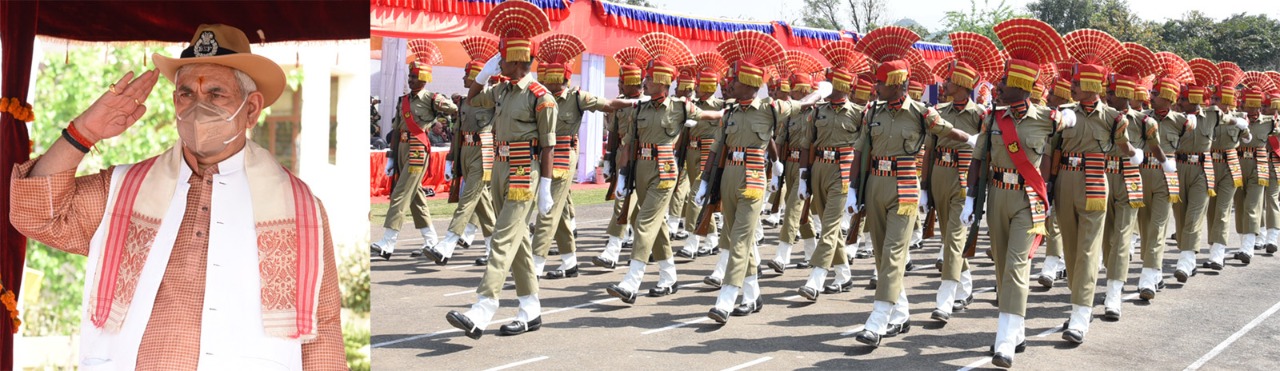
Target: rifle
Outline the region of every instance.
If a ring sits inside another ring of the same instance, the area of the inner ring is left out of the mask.
[[[974,198],[973,215],[974,221],[971,225],[967,236],[963,252],[964,258],[973,258],[976,254],[981,221],[985,213],[989,172],[989,160],[991,148],[991,136],[990,132],[994,127],[997,114],[993,112],[990,116],[986,125],[987,133],[982,153],[975,152],[975,156],[969,169],[970,193]]]
[[[861,194],[862,198],[857,201],[860,206],[858,212],[851,216],[850,223],[850,228],[845,245],[852,245],[858,242],[860,235],[858,231],[866,214],[865,200],[867,196],[865,193],[869,174],[871,146],[870,138],[867,135],[862,138],[864,144],[858,147],[866,147],[864,151],[860,151],[857,155],[859,158],[859,167],[856,173],[858,180],[854,186],[857,194]],[[873,103],[871,113],[865,118],[874,118],[880,109],[880,105]]]
[[[932,192],[931,182],[931,177],[937,153],[936,147],[938,142],[935,136],[933,145],[925,147],[926,153],[924,159],[921,182],[922,193],[929,195],[927,205],[925,205],[928,211],[924,218],[923,224],[922,239],[928,239],[934,237],[935,233],[935,229],[934,225],[937,220],[936,200]]]
[[[610,173],[606,175],[610,181],[605,197],[605,201],[612,201],[616,199],[615,192],[618,185],[617,178],[617,151],[620,150],[620,143],[614,143],[613,137],[617,134],[612,132],[609,137],[609,143],[611,148],[604,154],[604,161],[611,166]],[[615,124],[613,127],[617,128],[618,114],[616,112],[610,115]],[[620,141],[620,136],[617,141]]]
[[[684,113],[683,118],[685,119],[680,122],[682,128],[680,131],[680,136],[677,140],[675,148],[675,155],[678,171],[684,171],[687,154],[687,148],[691,140],[691,128],[683,127],[684,123],[688,120],[687,111],[688,106],[682,106]],[[690,104],[686,99],[686,104]]]
[[[704,236],[709,234],[711,229],[714,224],[713,215],[721,210],[721,180],[724,170],[727,157],[727,147],[724,143],[727,127],[728,117],[724,117],[721,121],[722,134],[720,137],[720,147],[719,151],[714,153],[715,159],[715,165],[708,174],[705,168],[702,178],[708,185],[707,194],[706,196],[708,200],[699,212],[697,224],[694,234]],[[731,114],[731,109],[725,109],[726,116]]]
[[[451,151],[450,155],[452,163],[452,169],[453,179],[450,181],[448,203],[458,203],[462,192],[461,185],[462,176],[461,171],[461,153],[463,145],[460,141],[465,141],[461,134],[462,116],[462,109],[459,109],[457,113],[459,118],[456,122],[458,123],[458,131],[454,137],[451,147]]]
[[[807,165],[808,169],[806,171],[811,178],[812,176],[812,167],[815,160],[815,145],[817,142],[817,129],[815,124],[809,128],[811,131],[811,139],[809,143],[809,149],[807,159],[807,163],[801,165]],[[810,197],[804,198],[801,210],[800,224],[803,225],[809,223],[810,217],[811,198],[814,190],[809,188]],[[816,105],[810,112],[809,123],[813,125],[818,109]],[[811,183],[806,185],[812,189],[813,184]],[[800,166],[802,170],[805,166]]]
[[[786,183],[785,168],[783,174],[774,174],[774,176],[778,176],[780,179],[778,191],[773,193],[770,200],[771,204],[770,214],[775,214],[779,212],[781,204],[785,202],[786,199],[783,194],[785,193]],[[778,146],[778,148],[786,148],[785,153],[779,153],[779,157],[782,157],[782,161],[788,161],[790,153],[790,121],[789,118],[787,123],[784,127],[785,132],[783,144]]]
[[[637,103],[632,120],[632,140],[627,144],[626,157],[627,166],[619,171],[626,177],[626,184],[620,185],[629,191],[623,201],[623,205],[629,205],[635,189],[635,179],[639,149],[638,136],[638,126],[640,105]],[[627,225],[629,222],[629,215],[630,207],[623,207],[616,221],[618,225]]]

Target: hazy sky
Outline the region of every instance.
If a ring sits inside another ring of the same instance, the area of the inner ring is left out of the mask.
[[[800,18],[798,9],[803,7],[803,0],[725,0],[703,1],[677,0],[648,0],[657,7],[669,11],[705,17],[752,19],[760,21],[791,20]],[[1183,13],[1192,10],[1199,10],[1216,19],[1225,18],[1233,14],[1247,12],[1251,14],[1266,13],[1272,19],[1280,18],[1280,7],[1269,0],[1215,0],[1211,1],[1167,0],[1129,0],[1130,8],[1140,17],[1150,20],[1162,20],[1168,18],[1180,18]],[[968,11],[970,7],[969,1],[959,0],[889,0],[886,19],[893,21],[904,18],[911,18],[931,30],[942,28],[942,21],[947,11]],[[1024,12],[1030,0],[1007,0],[1005,4]],[[995,7],[999,0],[975,0],[979,8]]]

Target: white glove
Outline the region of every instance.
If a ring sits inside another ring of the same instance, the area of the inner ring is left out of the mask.
[[[1175,160],[1171,158],[1167,158],[1163,163],[1163,171],[1173,173],[1177,173],[1177,168]]]
[[[1076,122],[1076,117],[1073,109],[1065,109],[1061,111],[1062,119],[1063,126],[1066,128],[1070,128],[1075,126]]]
[[[545,177],[541,177],[538,189],[538,208],[542,215],[549,215],[553,204],[553,198],[551,192],[551,187],[552,179]]]
[[[918,206],[918,211],[919,209],[920,214],[926,214],[928,210],[928,199],[929,201],[928,193],[921,190],[920,195]]]
[[[1240,117],[1236,117],[1235,120],[1235,125],[1238,129],[1243,130],[1247,130],[1248,128],[1249,122],[1246,118]]]
[[[384,170],[386,175],[388,176],[392,176],[394,172],[395,168],[395,164],[394,159],[388,159],[386,163],[385,170]]]
[[[638,98],[638,103],[642,104],[645,103],[649,102],[651,99],[651,97],[647,95],[643,95]]]
[[[845,215],[851,215],[859,212],[860,208],[858,207],[857,196],[855,189],[850,188],[846,198],[845,209]]]
[[[698,189],[695,194],[694,198],[694,202],[699,206],[705,206],[707,202],[705,198],[707,195],[707,181],[701,181]]]
[[[960,219],[963,225],[967,227],[972,225],[974,222],[974,209],[974,198],[966,196],[964,204],[960,217]]]
[[[771,193],[777,192],[780,188],[780,177],[778,176],[774,176],[771,180],[768,186],[768,191]]]
[[[618,185],[615,191],[615,196],[618,198],[625,198],[630,191],[626,188],[626,179],[625,175],[620,173],[618,176]]]
[[[453,168],[453,164],[451,160],[446,160],[445,167],[445,171],[444,176],[445,180],[450,182],[454,179]]]
[[[1046,218],[1051,217],[1053,214],[1054,209],[1052,205],[1050,205],[1047,209],[1046,214]]]
[[[1130,166],[1139,166],[1143,163],[1145,158],[1142,150],[1138,148],[1134,148],[1134,155],[1129,160]]]
[[[808,188],[807,181],[803,179],[800,179],[798,187],[797,192],[800,198],[808,198],[810,195]]]
[[[684,127],[688,128],[692,128],[697,126],[698,122],[694,120],[686,120],[684,123]]]
[[[775,177],[777,177],[781,175],[784,171],[784,164],[780,161],[774,161],[773,166],[773,173]]]
[[[609,161],[602,161],[603,173],[605,177],[607,177],[611,176],[612,172],[611,171],[611,162]]]
[[[976,149],[978,139],[978,135],[976,134],[969,134],[966,143],[969,147]]]
[[[1193,114],[1186,115],[1187,121],[1185,125],[1186,131],[1191,131],[1195,130],[1196,126],[1197,126],[1198,122],[1197,116]]]
[[[483,85],[487,84],[491,77],[500,73],[501,55],[496,55],[489,59],[481,70],[477,75],[474,81],[479,84]]]

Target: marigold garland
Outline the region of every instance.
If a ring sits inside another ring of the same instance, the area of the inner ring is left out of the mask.
[[[23,122],[30,122],[34,120],[34,116],[31,104],[22,101],[16,98],[0,98],[0,112],[12,114],[11,115],[16,119]]]
[[[3,283],[0,283],[0,302],[8,312],[12,325],[12,331],[16,334],[22,322],[19,318],[19,313],[17,310],[17,304],[15,294],[10,290],[4,288]]]

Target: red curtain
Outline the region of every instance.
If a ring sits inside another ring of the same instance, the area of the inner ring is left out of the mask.
[[[14,165],[28,159],[30,154],[30,143],[25,123],[17,120],[10,114],[0,114],[0,181],[4,182],[0,189],[0,277],[6,288],[17,293],[20,288],[25,258],[26,238],[13,228],[8,210],[10,206],[9,181]],[[0,91],[0,96],[16,98],[21,101],[28,101],[27,92],[29,87],[33,45],[36,29],[36,16],[39,2],[3,1],[0,6],[0,43],[3,47],[3,59],[0,64],[4,78]],[[13,347],[13,329],[8,312],[0,308],[0,370],[9,370],[14,368]]]

